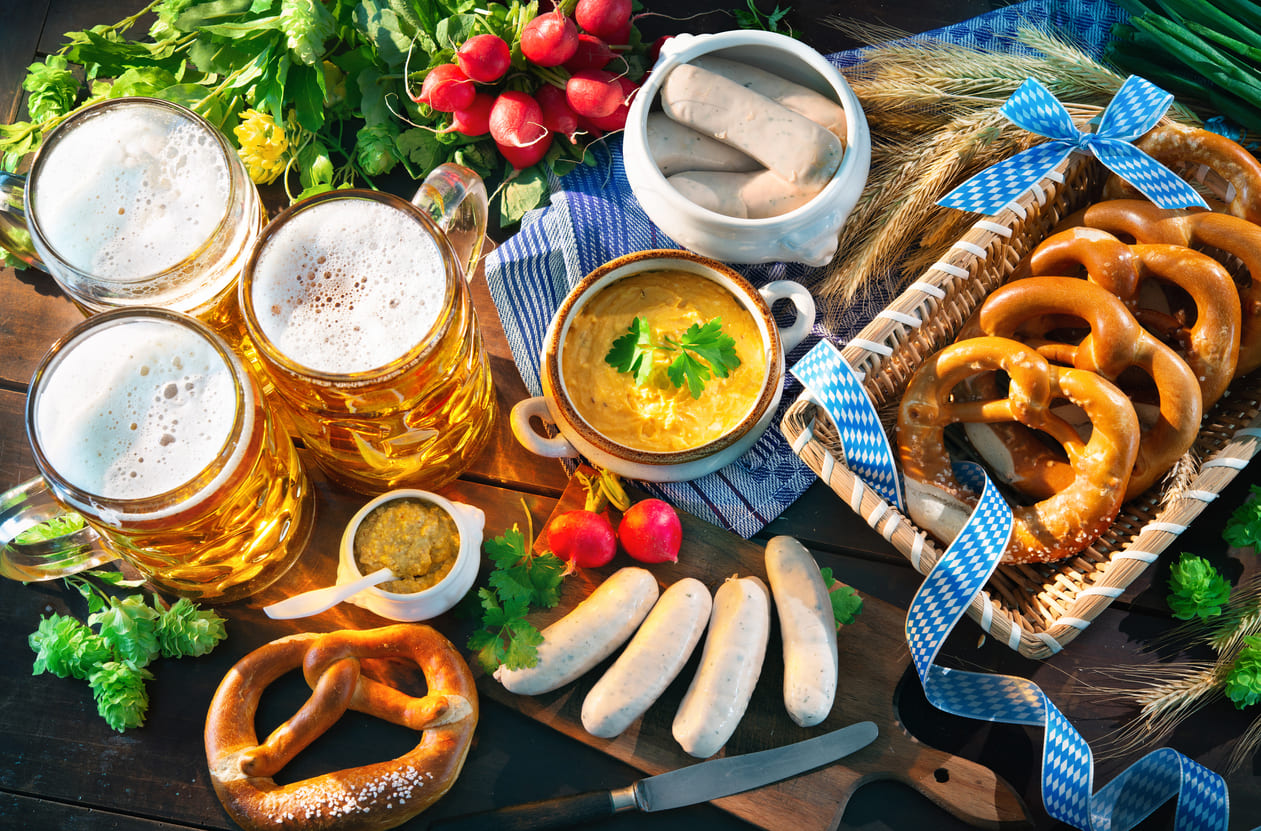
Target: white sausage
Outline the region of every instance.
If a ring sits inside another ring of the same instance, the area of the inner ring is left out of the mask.
[[[803,187],[786,181],[772,171],[762,170],[750,173],[709,171],[685,171],[669,177],[667,181],[691,202],[709,210],[729,216],[754,219],[778,216],[794,210],[807,202],[822,189],[818,186]]]
[[[609,577],[569,613],[543,630],[543,641],[537,648],[537,663],[533,667],[511,670],[501,665],[493,674],[511,693],[535,695],[554,690],[574,680],[592,668],[629,639],[651,609],[659,594],[657,582],[650,572],[642,568],[627,566]]]
[[[823,94],[753,65],[708,54],[694,58],[692,64],[723,76],[765,96],[824,127],[843,141],[847,133],[845,110],[840,104]]]
[[[744,153],[711,137],[700,133],[660,112],[652,112],[646,118],[646,136],[649,153],[663,174],[668,177],[677,172],[688,170],[707,170],[740,172],[760,169],[760,164],[756,160]]]
[[[745,152],[788,181],[805,186],[826,184],[838,168],[843,154],[841,141],[825,128],[730,79],[690,64],[681,64],[671,70],[662,83],[660,98],[663,110],[673,119]]]
[[[815,558],[800,542],[790,536],[775,536],[767,542],[765,553],[766,568],[783,639],[784,674],[784,702],[790,716],[799,726],[817,725],[830,714],[837,688],[838,668],[837,630],[828,591]]]
[[[666,589],[624,651],[590,691],[584,701],[581,715],[584,728],[595,737],[611,738],[620,734],[655,702],[683,668],[703,634],[712,608],[712,597],[702,581],[687,576]]]
[[[715,593],[712,613],[699,667],[677,711],[672,728],[673,736],[687,753],[698,758],[706,758],[716,753],[729,739],[744,714],[761,671],[769,636],[769,597],[765,585],[757,577],[729,578]]]

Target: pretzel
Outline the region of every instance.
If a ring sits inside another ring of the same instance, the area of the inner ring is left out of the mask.
[[[1071,275],[1084,266],[1087,278],[1121,299],[1147,331],[1159,332],[1164,343],[1175,342],[1177,351],[1199,379],[1203,406],[1206,410],[1218,400],[1234,377],[1238,358],[1241,319],[1238,294],[1229,273],[1213,258],[1184,246],[1164,244],[1127,245],[1105,230],[1078,226],[1049,236],[1030,254],[1029,267],[1032,275]],[[1148,280],[1176,285],[1190,296],[1195,308],[1193,322],[1188,325],[1181,316],[1140,306],[1140,294]]]
[[[1229,269],[1233,264],[1216,256],[1217,250],[1239,260],[1249,275],[1236,283],[1241,307],[1240,347],[1236,375],[1245,375],[1261,366],[1261,225],[1226,214],[1202,211],[1164,211],[1146,200],[1124,199],[1098,203],[1067,217],[1064,224],[1078,223],[1107,231],[1118,236],[1131,237],[1138,243],[1180,245],[1197,249],[1206,249]]]
[[[1188,365],[1169,348],[1144,330],[1115,295],[1094,283],[1064,276],[1040,276],[1009,283],[995,290],[981,306],[974,325],[983,334],[1007,338],[1016,337],[1026,323],[1037,323],[1048,315],[1067,314],[1089,326],[1089,332],[1076,344],[1065,344],[1034,337],[1028,340],[1044,358],[1097,373],[1113,383],[1132,367],[1140,370],[1154,381],[1159,395],[1159,412],[1153,424],[1139,427],[1142,439],[1124,498],[1131,498],[1154,484],[1190,447],[1197,435],[1203,411],[1198,381]],[[967,433],[999,477],[1030,496],[1043,497],[1064,487],[1076,474],[1036,438],[1018,425],[995,425],[983,431],[974,429]],[[1011,458],[997,457],[981,432],[996,432]]]
[[[456,649],[430,626],[405,623],[371,630],[297,634],[274,641],[246,655],[225,675],[210,704],[205,729],[205,744],[210,776],[216,792],[231,817],[247,831],[259,829],[390,829],[424,811],[451,787],[463,766],[478,717],[478,698],[471,673]],[[423,732],[415,749],[396,759],[335,772],[281,786],[271,778],[294,757],[340,718],[348,708]],[[300,666],[314,693],[298,712],[259,744],[253,722],[263,690],[282,675]],[[398,658],[423,672],[428,694],[417,699],[361,673],[361,659]]]
[[[1227,206],[1228,213],[1255,223],[1261,223],[1261,163],[1245,148],[1231,139],[1204,129],[1170,123],[1155,127],[1135,142],[1135,146],[1168,168],[1189,178],[1197,173],[1198,166],[1208,167],[1234,189]],[[1105,183],[1103,194],[1108,199],[1136,195],[1136,190],[1114,174]]]
[[[906,484],[908,510],[916,523],[944,541],[953,539],[966,521],[978,497],[957,482],[943,441],[945,427],[952,423],[995,423],[1017,421],[1050,436],[1063,446],[1074,477],[1062,490],[1032,505],[1013,507],[1013,532],[1002,563],[1048,562],[1074,555],[1092,543],[1115,520],[1138,448],[1138,419],[1127,397],[1095,372],[1053,365],[1031,348],[1011,339],[985,336],[954,342],[930,357],[913,373],[901,403],[897,428],[898,446]],[[990,371],[1005,371],[1010,379],[1007,397],[982,400],[951,400],[956,387],[971,376]],[[1061,398],[1081,407],[1094,425],[1087,441],[1068,423],[1051,411]]]

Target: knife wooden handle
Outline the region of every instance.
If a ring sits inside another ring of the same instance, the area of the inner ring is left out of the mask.
[[[562,828],[611,817],[616,811],[613,791],[596,791],[534,802],[438,820],[429,825],[430,831],[535,831],[539,829]]]

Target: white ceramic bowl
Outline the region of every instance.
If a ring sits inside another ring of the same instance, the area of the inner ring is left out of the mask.
[[[409,489],[397,489],[380,495],[363,506],[348,523],[341,540],[337,578],[339,584],[359,579],[362,575],[355,558],[353,547],[355,534],[364,518],[379,505],[393,500],[414,499],[440,507],[451,516],[459,532],[460,544],[455,565],[447,575],[433,587],[419,592],[401,593],[388,591],[375,586],[360,591],[347,600],[391,620],[406,621],[426,620],[450,610],[469,591],[476,579],[479,569],[485,517],[481,509],[461,503],[455,503],[428,491]]]
[[[843,76],[822,55],[794,38],[763,31],[731,31],[709,35],[679,35],[666,42],[649,76],[632,102],[623,138],[623,157],[629,184],[650,219],[676,242],[707,257],[733,263],[798,262],[813,266],[827,265],[836,251],[840,229],[854,207],[866,183],[870,167],[871,151],[870,133],[861,105]],[[646,135],[647,115],[656,105],[662,80],[673,67],[710,53],[748,63],[818,91],[838,101],[846,111],[846,149],[839,169],[823,190],[803,206],[781,216],[759,219],[734,218],[697,206],[668,183],[648,152]]]
[[[811,331],[815,315],[814,299],[806,288],[793,281],[776,281],[758,290],[729,266],[687,251],[667,249],[640,252],[619,257],[588,274],[567,296],[550,324],[542,350],[542,395],[516,403],[509,418],[514,435],[523,446],[541,456],[557,458],[584,457],[595,464],[628,478],[653,482],[685,481],[707,475],[734,461],[755,443],[773,419],[782,394],[786,370],[784,356]],[[573,319],[591,297],[613,282],[645,272],[667,269],[679,270],[714,280],[731,292],[752,315],[760,331],[767,356],[767,372],[758,401],[735,427],[707,444],[681,451],[657,452],[635,449],[609,439],[584,420],[571,401],[561,370],[565,340]],[[796,307],[796,318],[790,326],[778,328],[771,309],[778,300],[787,300]],[[543,435],[533,427],[533,419],[556,425],[560,434],[551,438]]]

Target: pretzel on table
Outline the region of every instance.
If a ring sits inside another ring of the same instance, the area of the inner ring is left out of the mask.
[[[957,482],[944,443],[944,430],[950,423],[1020,422],[1053,438],[1063,446],[1073,478],[1064,488],[1032,505],[1013,507],[1014,527],[1002,563],[1050,562],[1076,554],[1097,539],[1116,517],[1138,451],[1139,433],[1137,416],[1126,395],[1095,372],[1053,365],[1031,348],[1011,339],[985,336],[954,342],[928,358],[913,374],[901,402],[897,428],[898,448],[905,478],[908,510],[916,523],[944,541],[953,539],[967,520],[978,497]],[[1004,371],[1011,379],[1006,397],[977,400],[955,400],[952,394],[960,384],[982,372]],[[1088,439],[1083,439],[1072,425],[1054,413],[1053,406],[1064,399],[1083,409],[1093,425]]]
[[[225,675],[212,700],[205,725],[205,745],[211,781],[227,812],[246,830],[293,829],[330,831],[390,829],[419,814],[449,790],[463,766],[478,718],[478,699],[471,672],[457,650],[438,632],[422,624],[401,624],[369,630],[298,634],[273,641],[246,655]],[[423,732],[419,743],[409,753],[395,759],[335,772],[280,786],[271,777],[340,718],[348,708]],[[264,689],[286,673],[300,667],[313,692],[308,701],[260,745],[253,721]],[[419,699],[362,674],[362,660],[399,658],[423,672],[428,692]]]

